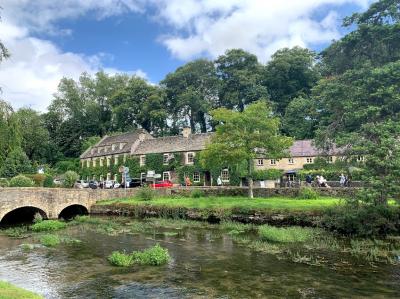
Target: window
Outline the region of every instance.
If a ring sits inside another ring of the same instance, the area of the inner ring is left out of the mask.
[[[86,162],[87,164],[88,169],[90,166],[90,159],[89,158]]]
[[[100,164],[99,162],[101,168],[102,166],[103,168],[104,162],[104,158],[100,158]]]
[[[225,169],[221,171],[221,178],[222,182],[229,182],[230,178],[229,177],[229,173],[228,169]]]
[[[357,156],[357,161],[359,162],[363,162],[365,160],[364,156]]]
[[[306,163],[309,164],[313,163],[313,158],[306,158]]]
[[[92,161],[93,168],[94,167],[96,167],[96,161],[95,157]]]
[[[264,164],[264,160],[262,159],[258,159],[257,162],[258,167],[259,166],[263,166]]]
[[[163,172],[163,180],[165,181],[166,180],[170,180],[170,172]]]
[[[201,179],[200,178],[200,173],[198,172],[194,172],[193,175],[193,182],[198,183],[199,183]]]
[[[117,154],[114,158],[114,165],[118,165],[119,156]]]
[[[119,149],[122,150],[126,143],[120,143],[119,145]]]
[[[146,173],[141,173],[140,177],[142,182],[146,181]]]
[[[141,155],[140,158],[140,166],[145,166],[146,162],[146,156],[145,155]]]
[[[271,159],[270,161],[270,165],[276,165],[276,161],[277,163],[276,159]]]
[[[168,165],[169,163],[169,154],[164,154],[163,157],[163,165]]]
[[[328,156],[327,159],[328,164],[329,163],[333,163],[333,157],[332,156]]]
[[[294,159],[292,158],[288,158],[288,164],[294,164]]]
[[[112,144],[112,151],[114,151],[116,147],[116,144]]]
[[[187,164],[193,164],[194,162],[194,154],[193,152],[189,152],[188,154],[187,152]]]
[[[107,158],[106,162],[107,160],[107,166],[110,166],[111,164],[111,157],[107,157],[106,160]]]

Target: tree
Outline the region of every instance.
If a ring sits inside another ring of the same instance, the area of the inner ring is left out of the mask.
[[[21,147],[22,140],[21,131],[21,127],[19,122],[10,104],[4,101],[0,100],[0,162],[3,162],[11,151]]]
[[[263,101],[258,101],[247,106],[243,112],[234,111],[223,108],[216,109],[211,112],[213,119],[218,123],[215,134],[212,136],[211,141],[201,153],[200,156],[201,162],[204,167],[216,166],[225,167],[228,165],[236,165],[244,162],[247,163],[247,169],[246,176],[249,183],[249,197],[253,199],[253,173],[254,161],[261,152],[269,157],[278,159],[287,155],[287,150],[292,143],[292,138],[279,135],[279,129],[280,123],[278,118],[272,116],[272,109]]]
[[[13,177],[19,174],[24,173],[28,173],[32,172],[32,167],[30,162],[28,158],[24,152],[21,148],[16,148],[18,149],[15,149],[9,153],[0,170],[1,175],[5,177]]]
[[[216,107],[218,96],[218,79],[213,62],[203,59],[199,59],[178,68],[175,72],[168,74],[161,83],[165,88],[171,114],[176,118],[181,119],[188,120],[192,131],[195,132],[198,124],[201,132],[206,132],[209,127],[207,114],[209,110]]]
[[[290,102],[286,108],[284,117],[282,119],[282,128],[284,132],[298,140],[309,139],[313,139],[315,135],[315,131],[317,127],[318,121],[317,116],[318,114],[316,104],[314,100],[310,98],[299,97],[294,99]]]
[[[223,55],[218,57],[215,62],[217,69],[217,74],[221,83],[219,98],[219,106],[232,109],[235,108],[240,111],[244,110],[245,106],[260,99],[268,99],[268,92],[266,87],[262,83],[262,66],[258,61],[256,56],[241,49],[233,49],[228,51]]]
[[[0,41],[0,62],[5,59],[9,57],[10,55],[9,51],[8,50],[4,44],[3,44],[1,40]],[[0,22],[1,20],[1,15],[0,17]],[[1,10],[1,6],[0,8]]]
[[[304,48],[298,47],[281,49],[272,55],[271,59],[268,63],[265,68],[264,82],[268,89],[271,101],[276,104],[276,111],[282,115],[285,113],[286,108],[293,99],[297,97],[306,97],[310,95],[312,89],[320,78],[319,70],[316,65],[316,55],[314,52]]]

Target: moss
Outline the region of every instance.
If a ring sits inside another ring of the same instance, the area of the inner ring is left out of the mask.
[[[44,298],[34,293],[17,287],[11,284],[6,282],[0,281],[0,299],[37,299]]]
[[[36,232],[49,231],[53,231],[63,229],[67,227],[67,223],[56,220],[46,220],[44,221],[38,222],[31,226],[31,229]]]

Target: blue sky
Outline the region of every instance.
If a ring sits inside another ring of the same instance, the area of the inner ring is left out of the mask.
[[[367,0],[176,0],[38,0],[34,1],[22,0],[3,0],[2,23],[0,23],[0,37],[12,53],[12,58],[0,65],[0,84],[3,88],[2,98],[10,102],[15,108],[26,106],[45,111],[57,89],[58,82],[64,76],[77,79],[83,71],[94,73],[101,68],[110,73],[126,72],[144,77],[154,83],[158,83],[167,74],[186,62],[199,57],[215,58],[230,48],[242,48],[258,56],[261,62],[266,63],[271,55],[278,49],[283,47],[304,46],[319,51],[326,47],[332,39],[339,39],[345,32],[340,26],[343,17],[357,11],[365,10],[371,1]]]

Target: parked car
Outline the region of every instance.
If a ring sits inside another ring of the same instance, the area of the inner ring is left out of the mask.
[[[116,181],[113,181],[113,188],[115,189],[120,188],[120,183]]]
[[[168,180],[163,180],[165,181],[159,181],[154,184],[150,184],[148,185],[152,188],[169,188],[173,187],[173,183],[172,182]]]
[[[89,188],[93,189],[97,189],[99,185],[97,181],[91,180],[93,181],[89,181]]]
[[[89,187],[89,183],[83,180],[77,180],[74,185],[75,188],[84,189],[82,188],[87,188]]]
[[[59,186],[63,184],[63,180],[59,179],[54,179],[53,182],[56,186]]]
[[[128,178],[127,180],[127,184],[126,188],[131,188],[140,187],[142,184],[140,179],[134,178]],[[123,181],[120,185],[121,188],[125,188],[125,184]]]
[[[114,188],[113,187],[113,181],[110,180],[106,180],[104,183],[104,184],[103,188],[108,189]]]

